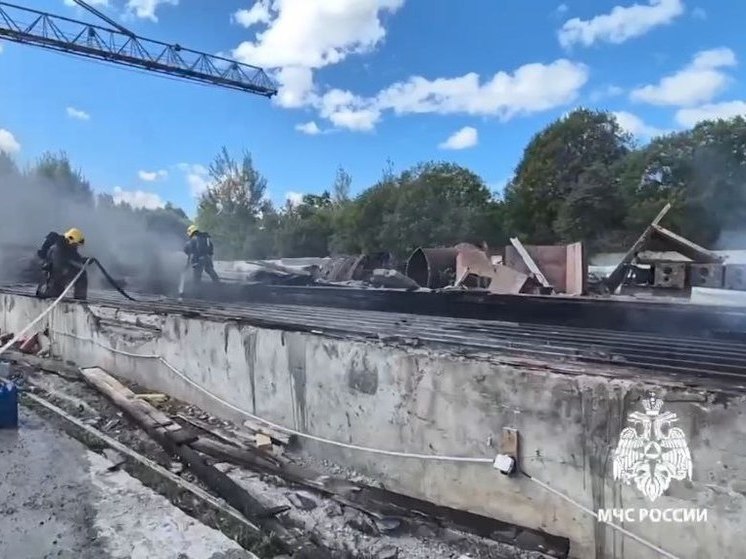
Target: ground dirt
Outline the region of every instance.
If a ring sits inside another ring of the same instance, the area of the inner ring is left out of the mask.
[[[146,487],[123,471],[109,471],[114,463],[105,456],[93,452],[76,440],[69,437],[33,411],[21,408],[19,430],[0,429],[0,557],[31,559],[63,558],[76,559],[251,559],[251,555],[220,532],[207,527],[185,514],[161,496]]]

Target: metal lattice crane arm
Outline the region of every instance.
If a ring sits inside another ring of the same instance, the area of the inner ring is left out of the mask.
[[[125,28],[118,25],[116,30],[7,3],[0,1],[0,38],[24,44],[29,44],[52,50],[70,53],[84,57],[155,72],[186,80],[209,84],[270,97],[278,93],[275,85],[263,69],[218,56],[136,36]]]
[[[102,12],[93,7],[82,0],[73,0],[77,5],[83,8],[96,16],[104,21],[108,24],[113,28],[127,35],[134,36],[135,34],[125,27],[119,24],[107,16]]]

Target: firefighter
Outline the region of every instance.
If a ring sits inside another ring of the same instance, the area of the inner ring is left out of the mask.
[[[195,285],[200,285],[203,271],[207,273],[211,278],[213,282],[220,282],[220,279],[214,269],[213,262],[213,254],[214,250],[212,241],[210,235],[205,232],[199,231],[196,225],[190,225],[187,230],[188,239],[183,251],[187,254],[193,273],[193,280]]]
[[[71,228],[63,235],[53,232],[48,234],[41,248],[37,253],[42,261],[42,270],[44,274],[44,279],[37,289],[37,297],[58,297],[75,277],[85,264],[86,259],[79,254],[78,248],[85,244],[85,238],[82,232],[76,228]],[[84,270],[73,287],[74,298],[80,300],[86,300],[88,284],[87,271]]]

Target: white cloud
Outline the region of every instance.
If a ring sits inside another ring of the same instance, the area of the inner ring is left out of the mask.
[[[297,206],[301,204],[303,200],[303,194],[298,192],[290,191],[285,194],[285,200],[289,202],[293,206]]]
[[[359,109],[347,108],[340,108],[329,116],[330,121],[338,128],[344,128],[355,131],[372,131],[379,120],[381,115],[380,111],[374,108]]]
[[[728,119],[738,116],[742,116],[746,117],[746,101],[729,101],[720,103],[706,104],[698,107],[690,108],[685,108],[678,110],[675,117],[677,122],[682,126],[691,127],[704,120],[709,120]]]
[[[198,197],[207,190],[209,184],[209,178],[208,169],[202,165],[198,164],[180,163],[176,167],[183,172],[191,193],[193,197]]]
[[[66,110],[67,116],[74,119],[83,120],[90,120],[90,115],[84,111],[73,107],[67,107]]]
[[[14,136],[11,132],[5,129],[0,128],[0,152],[3,152],[7,154],[13,154],[17,153],[21,150],[21,146]]]
[[[521,114],[528,114],[554,108],[571,102],[576,98],[581,87],[588,81],[588,70],[585,65],[561,59],[549,64],[532,63],[520,67],[512,74],[500,71],[483,84],[478,74],[471,73],[455,78],[440,78],[429,80],[422,77],[412,77],[406,82],[395,84],[378,94],[378,107],[393,110],[397,114],[416,113],[434,113],[445,114],[462,113],[472,115],[494,115],[506,120]]]
[[[126,203],[134,208],[155,209],[162,208],[166,205],[165,201],[161,199],[159,195],[151,192],[147,192],[139,190],[133,191],[126,191],[118,187],[114,187],[112,194],[113,199],[116,204]]]
[[[445,141],[438,145],[440,149],[459,150],[476,146],[478,142],[478,133],[476,129],[472,127],[464,127],[454,133]]]
[[[630,6],[615,6],[609,13],[600,15],[588,20],[583,20],[575,18],[566,21],[558,33],[558,38],[561,45],[566,48],[576,44],[589,46],[599,41],[618,44],[642,35],[656,27],[667,24],[685,12],[682,0],[649,0],[648,4],[634,4]]]
[[[127,0],[126,7],[129,12],[142,19],[148,19],[154,22],[158,21],[156,11],[160,5],[178,5],[179,0]]]
[[[483,116],[497,116],[505,121],[521,114],[529,114],[557,107],[573,101],[588,78],[588,70],[585,66],[562,59],[549,64],[529,64],[519,67],[513,74],[498,72],[487,81],[482,83],[478,74],[471,73],[455,78],[438,78],[431,80],[418,76],[412,77],[406,81],[393,84],[373,97],[365,98],[346,90],[334,89],[314,98],[311,103],[319,112],[320,116],[328,120],[337,127],[360,131],[371,131],[380,120],[385,111],[391,111],[398,115],[418,113],[453,114],[463,114]]]
[[[337,127],[358,131],[371,131],[381,118],[381,110],[377,107],[377,98],[363,98],[345,90],[333,89],[313,101],[314,106],[318,109],[320,116],[328,120]]]
[[[315,98],[314,91],[313,70],[338,63],[350,55],[371,52],[384,38],[386,33],[381,20],[384,13],[394,13],[404,4],[404,0],[358,0],[354,1],[302,0],[260,0],[247,10],[240,10],[233,15],[235,20],[246,27],[264,23],[264,29],[257,33],[254,40],[241,42],[231,53],[239,61],[270,69],[277,69],[274,76],[279,85],[279,91],[274,103],[286,108],[298,108],[312,103]]]
[[[270,4],[266,2],[261,4],[270,11],[266,29],[256,35],[256,41],[243,41],[234,51],[234,56],[242,61],[264,67],[275,68],[290,66],[300,66],[308,68],[318,68],[338,63],[352,53],[370,52],[386,35],[380,18],[383,12],[393,13],[403,5],[404,0],[357,0],[353,1],[305,0],[275,0]],[[255,6],[251,9],[258,15],[262,9]]]
[[[736,57],[731,49],[724,47],[713,49],[698,52],[694,57],[690,67],[697,69],[706,69],[717,68],[725,66],[734,66],[738,63]]]
[[[0,54],[2,54],[3,50],[3,46],[4,45],[0,44]]]
[[[305,134],[312,135],[318,135],[321,131],[315,121],[310,121],[302,124],[297,124],[295,127],[296,130]]]
[[[734,52],[727,48],[717,48],[697,53],[689,64],[677,73],[662,78],[658,84],[641,87],[632,91],[630,96],[632,100],[662,106],[691,106],[708,102],[723,90],[729,82],[729,77],[723,73],[722,68],[735,66],[737,62]]]
[[[359,131],[372,131],[387,110],[402,114],[421,112],[496,115],[504,119],[552,108],[573,101],[588,78],[588,70],[584,65],[562,60],[547,64],[528,64],[519,68],[512,74],[500,72],[481,84],[479,75],[473,73],[457,78],[441,78],[430,80],[418,76],[396,84],[369,98],[338,89],[320,92],[314,81],[314,70],[341,62],[351,55],[369,52],[375,49],[387,35],[382,19],[402,8],[405,0],[259,0],[247,9],[234,13],[234,20],[243,25],[262,26],[253,39],[239,44],[231,54],[240,61],[269,69],[278,83],[279,91],[273,102],[284,108],[314,107],[321,117],[336,127]]]
[[[661,129],[648,125],[640,118],[636,115],[625,111],[619,111],[613,113],[618,123],[622,129],[636,137],[647,139],[666,134],[666,130]]]
[[[564,3],[561,4],[556,7],[556,11],[558,14],[562,14],[566,13],[569,9],[568,5]]]
[[[274,77],[279,84],[278,92],[274,102],[280,106],[286,108],[299,108],[307,105],[315,99],[313,76],[313,71],[309,68],[298,66],[287,66],[274,73]]]
[[[139,179],[146,182],[152,182],[163,179],[167,178],[168,172],[165,170],[150,171],[140,170],[138,174]]]
[[[232,19],[237,23],[247,28],[259,23],[269,23],[271,20],[270,7],[269,0],[259,0],[249,9],[240,9],[235,12]]]

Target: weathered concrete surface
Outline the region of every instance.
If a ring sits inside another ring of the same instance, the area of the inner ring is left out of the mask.
[[[205,526],[190,517],[123,471],[107,472],[112,463],[106,458],[90,451],[80,443],[48,425],[37,415],[22,408],[19,431],[0,429],[0,558],[39,559],[56,557],[74,559],[257,559],[221,533]]]
[[[239,419],[237,413],[192,387],[156,360],[117,355],[95,343],[72,338],[70,334],[137,354],[160,355],[186,376],[230,404],[283,424],[327,438],[378,448],[428,454],[491,457],[496,453],[502,427],[516,427],[521,433],[521,460],[524,470],[590,508],[707,508],[707,523],[627,522],[624,527],[679,557],[710,559],[739,556],[742,550],[740,534],[746,502],[746,401],[742,387],[729,391],[686,386],[662,375],[646,373],[646,383],[625,369],[599,367],[590,374],[580,367],[493,357],[465,359],[432,351],[350,341],[174,315],[137,314],[99,305],[63,304],[51,314],[50,327],[56,353],[81,365],[99,365],[150,388],[166,392],[226,418]],[[523,477],[506,478],[487,465],[424,461],[389,457],[308,444],[307,450],[348,464],[382,479],[387,487],[453,507],[466,509],[570,538],[574,557],[648,559],[659,555],[613,530]],[[673,482],[667,493],[650,506],[636,490],[613,482],[611,456],[628,412],[640,410],[638,397],[652,387],[666,402],[666,408],[678,414],[693,457],[693,482]],[[0,299],[3,330],[15,331],[41,312],[45,303],[26,297],[3,295]]]

